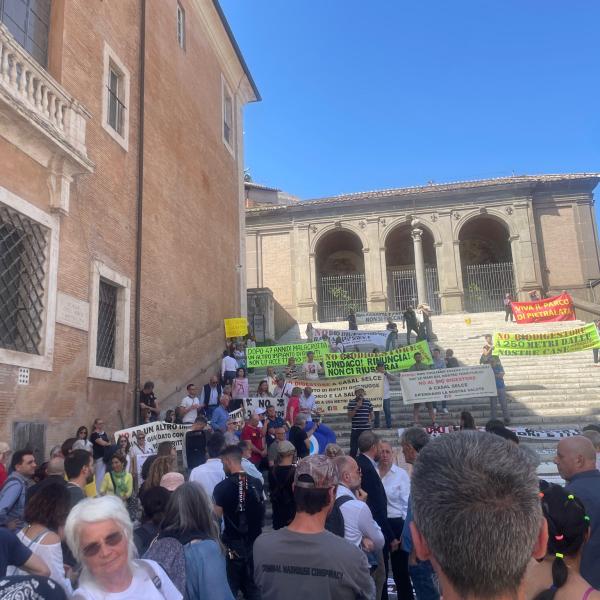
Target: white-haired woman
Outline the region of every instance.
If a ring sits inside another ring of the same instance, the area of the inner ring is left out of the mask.
[[[183,597],[175,587],[162,568],[156,562],[149,560],[134,560],[135,548],[131,521],[124,505],[120,499],[113,495],[80,501],[70,512],[65,527],[65,537],[74,556],[83,567],[80,579],[80,586],[74,593],[73,598],[81,600],[112,600],[124,598],[142,598],[146,600],[179,600]]]

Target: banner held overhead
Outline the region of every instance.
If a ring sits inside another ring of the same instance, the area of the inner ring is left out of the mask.
[[[318,341],[305,343],[282,345],[248,347],[246,350],[247,366],[250,368],[287,365],[289,357],[295,357],[296,363],[301,364],[306,360],[306,355],[308,351],[314,352],[315,360],[320,360],[323,355],[329,351],[327,342]]]

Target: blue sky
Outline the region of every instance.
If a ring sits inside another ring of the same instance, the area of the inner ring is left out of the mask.
[[[245,160],[254,180],[308,198],[367,190],[521,174],[600,171],[600,0],[311,0],[221,0],[225,12],[264,100],[248,106],[245,112]]]

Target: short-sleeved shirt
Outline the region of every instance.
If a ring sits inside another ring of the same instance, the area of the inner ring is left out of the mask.
[[[262,501],[263,486],[259,480],[244,473],[235,473],[227,477],[215,486],[213,493],[214,504],[222,508],[224,526],[222,538],[224,543],[242,540],[244,536],[240,521],[239,502],[239,488],[240,476],[246,478],[247,484],[244,505],[244,510],[246,514],[247,532],[244,537],[251,543],[259,536],[262,530],[264,515],[264,505]]]
[[[311,362],[307,362],[303,363],[302,368],[303,373],[306,379],[310,380],[314,380],[319,379],[319,372],[321,369],[321,364],[315,361]]]
[[[364,552],[344,539],[328,531],[317,533],[300,533],[284,528],[264,534],[257,539],[254,545],[254,580],[260,591],[262,600],[305,600],[312,597],[321,600],[370,600],[375,597],[375,589],[373,580],[370,576],[368,563]]]
[[[16,534],[4,528],[0,528],[0,577],[4,577],[8,566],[13,565],[17,567],[21,567],[31,557],[32,553],[18,538]]]
[[[370,400],[364,398],[361,407],[359,407],[351,421],[351,428],[355,430],[367,430],[371,429],[371,422],[369,416],[373,410],[372,404]],[[356,397],[349,402],[347,409],[349,411],[353,411],[356,406]]]
[[[308,437],[306,432],[301,428],[295,425],[290,428],[289,435],[289,440],[294,446],[296,450],[297,455],[299,459],[308,456],[309,452],[306,446],[305,441]]]
[[[140,390],[139,395],[139,402],[156,409],[156,397],[154,392],[146,393],[142,390]],[[150,410],[150,418],[149,416],[150,421],[157,421],[159,416],[154,412]]]
[[[253,446],[260,449],[264,449],[264,439],[260,428],[254,427],[247,423],[242,430],[241,437],[241,441],[250,440]],[[250,459],[255,464],[259,464],[262,459],[261,455],[253,450]]]

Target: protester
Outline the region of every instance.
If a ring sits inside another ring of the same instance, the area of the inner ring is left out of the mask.
[[[133,534],[134,542],[139,556],[143,556],[150,545],[159,532],[159,526],[163,519],[165,512],[171,494],[165,487],[159,486],[150,489],[142,496],[141,501],[143,511],[140,525],[134,529]]]
[[[349,330],[358,330],[358,328],[354,309],[350,309],[349,312],[347,319],[348,320]]]
[[[227,384],[231,384],[235,377],[238,366],[237,362],[229,351],[224,351],[221,363],[221,381],[223,385]]]
[[[225,444],[228,445],[235,445],[239,442],[238,427],[238,423],[229,417],[226,426],[226,430],[224,434]]]
[[[48,461],[46,469],[46,477],[27,488],[26,495],[26,504],[30,497],[48,483],[57,482],[66,487],[64,464],[64,458],[55,456]]]
[[[93,600],[99,596],[108,600],[112,598],[155,600],[180,600],[183,596],[175,587],[159,564],[149,560],[133,560],[135,549],[131,522],[123,503],[115,497],[108,496],[100,498],[84,500],[74,507],[67,519],[65,533],[68,544],[74,556],[83,566],[78,588],[72,597],[76,600]]]
[[[261,380],[258,385],[257,389],[256,396],[260,398],[268,398],[272,397],[270,392],[269,391],[269,385],[267,381],[268,380]]]
[[[287,366],[285,372],[285,377],[288,379],[294,380],[298,378],[299,374],[298,367],[297,368],[295,357],[289,357]]]
[[[182,544],[185,557],[185,585],[186,597],[190,599],[234,600],[227,579],[224,552],[219,540],[219,529],[211,510],[211,503],[202,488],[193,483],[185,483],[174,491],[167,505],[165,515],[160,527],[159,540],[171,538]]]
[[[207,429],[207,418],[203,415],[199,415],[196,419],[190,430],[187,431],[184,438],[185,462],[189,471],[206,462],[206,446],[207,440],[210,436],[210,432]]]
[[[460,366],[458,362],[458,361],[454,355],[454,351],[451,349],[447,349],[445,355],[446,364],[446,368],[457,368]]]
[[[238,368],[235,379],[233,380],[232,387],[232,399],[241,399],[249,397],[249,384],[245,369],[243,368]]]
[[[171,423],[173,424],[177,422],[177,414],[176,410],[172,409],[168,409],[166,412],[164,420],[167,423]]]
[[[302,366],[302,375],[304,379],[309,380],[315,380],[319,379],[319,375],[325,371],[322,366],[319,362],[314,360],[314,351],[308,351],[306,360]]]
[[[176,472],[176,460],[170,453],[169,455],[157,456],[155,460],[151,464],[147,478],[146,478],[140,491],[140,496],[146,493],[150,489],[159,486],[164,475],[172,472]]]
[[[546,553],[547,527],[542,518],[535,464],[518,447],[487,433],[468,431],[442,435],[428,443],[420,452],[413,471],[411,490],[414,521],[411,525],[412,535],[418,559],[432,561],[441,582],[445,598],[467,598],[474,600],[509,598],[523,598],[525,570],[532,558],[541,559]],[[449,526],[454,534],[449,536]]]
[[[105,457],[107,457],[111,446],[108,435],[104,430],[104,423],[102,419],[96,418],[93,424],[90,440],[93,448],[93,453],[95,473],[95,477],[97,489],[97,493],[100,493],[100,489],[106,470],[106,466]]]
[[[486,334],[484,337],[484,344],[482,349],[482,353],[480,359],[480,364],[489,364],[491,360],[493,354],[494,348],[492,335]]]
[[[397,327],[395,323],[393,323],[391,328],[386,338],[385,351],[389,351],[393,350],[397,348],[399,344],[399,335]]]
[[[11,530],[16,530],[21,529],[24,525],[23,514],[24,514],[27,490],[33,483],[32,479],[37,467],[34,455],[29,449],[16,451],[11,458],[10,467],[10,473],[0,493],[0,527],[5,527]]]
[[[325,448],[324,455],[331,459],[336,458],[340,456],[344,456],[345,455],[343,450],[338,444],[334,443],[329,443]]]
[[[32,550],[22,543],[15,533],[0,526],[0,578],[5,578],[8,567],[16,567],[30,574],[45,577],[50,577],[50,571],[46,563],[32,552]]]
[[[337,467],[324,455],[314,455],[301,460],[298,464],[294,478],[294,498],[296,505],[296,514],[289,526],[264,534],[257,539],[254,546],[254,574],[261,600],[306,600],[313,597],[322,600],[373,600],[375,592],[365,553],[341,538],[325,530],[325,521],[335,502],[338,479]]]
[[[396,539],[401,539],[404,523],[406,518],[410,493],[410,479],[407,472],[394,463],[394,455],[391,445],[387,442],[382,441],[379,445],[378,473],[384,486],[387,500],[387,513],[388,521]],[[400,545],[396,550],[390,553],[386,547],[384,551],[384,558],[386,581],[388,577],[388,558],[391,563],[393,576],[398,596],[403,600],[413,600],[413,593],[408,570],[408,554]]]
[[[275,406],[269,405],[266,410],[266,418],[264,424],[267,428],[267,436],[266,438],[267,444],[269,447],[275,438],[275,430],[279,428],[283,428],[285,426],[285,422],[282,417],[277,415]]]
[[[395,533],[388,520],[387,511],[387,499],[385,489],[377,471],[377,462],[379,458],[379,438],[373,431],[365,431],[359,436],[358,445],[360,452],[356,460],[361,472],[361,487],[366,494],[366,502],[375,520],[381,529],[385,539],[387,549],[391,552],[395,552],[400,545],[400,539],[396,537]],[[378,573],[374,575],[379,598],[385,586],[385,569],[383,559],[383,553],[378,553]]]
[[[289,434],[289,440],[294,447],[297,455],[299,459],[306,457],[310,454],[310,437],[315,432],[318,427],[318,423],[314,423],[312,427],[309,431],[305,431],[306,420],[304,415],[301,412],[296,418],[294,424],[290,429]]]
[[[131,496],[133,492],[133,479],[131,473],[126,471],[126,457],[122,452],[118,451],[113,456],[111,460],[112,471],[106,473],[102,482],[100,490],[100,495],[114,495],[120,498],[124,501],[128,500]],[[151,470],[155,468],[157,463],[155,462]]]
[[[242,343],[237,343],[233,352],[233,356],[236,361],[238,369],[242,367],[245,372],[246,364],[246,356],[244,346]]]
[[[596,468],[600,470],[600,432],[592,430],[584,430],[582,433],[583,436],[588,438],[592,443],[596,452]]]
[[[409,574],[417,600],[439,600],[440,596],[431,562],[427,560],[419,560],[416,554],[410,525],[413,519],[412,514],[413,507],[410,497],[407,506],[407,513],[403,529],[401,546],[403,551],[409,553]],[[406,463],[414,466],[420,452],[429,442],[429,437],[425,431],[417,426],[403,430],[400,440],[400,444]]]
[[[267,389],[269,396],[273,396],[276,385],[277,374],[275,372],[275,367],[267,367],[266,372],[266,380],[268,388]]]
[[[294,499],[293,484],[295,469],[294,462],[296,454],[294,446],[289,441],[284,440],[272,445],[277,447],[277,455],[272,468],[269,473],[269,482],[270,498],[273,510],[272,519],[273,529],[279,529],[288,525],[294,518],[296,509]]]
[[[50,568],[50,576],[62,586],[68,596],[72,593],[72,586],[70,581],[65,575],[61,538],[63,534],[65,524],[70,508],[70,497],[64,483],[54,482],[48,482],[28,499],[24,512],[24,520],[27,524],[17,535],[20,541],[24,544]],[[7,575],[23,575],[26,573],[17,568],[7,570]]]
[[[251,442],[252,448],[252,453],[250,459],[257,467],[261,468],[261,463],[266,463],[267,452],[265,438],[267,432],[266,427],[260,427],[259,425],[264,417],[264,409],[258,408],[252,411],[249,419],[244,426],[241,433],[241,441],[247,440]]]
[[[351,421],[350,448],[350,456],[355,458],[358,451],[358,441],[359,437],[363,432],[371,429],[371,424],[373,417],[373,408],[370,400],[365,398],[365,389],[358,386],[355,390],[355,398],[350,401],[347,407],[348,417]]]
[[[253,450],[252,443],[248,440],[240,441],[238,446],[242,453],[241,465],[243,469],[248,475],[257,479],[264,485],[264,478],[261,472],[257,468],[250,460]]]
[[[208,498],[212,499],[215,486],[225,478],[225,473],[220,458],[220,454],[225,444],[224,436],[219,432],[215,432],[209,439],[207,443],[207,450],[208,458],[205,463],[193,469],[190,474],[189,481],[199,484],[205,492]]]
[[[77,430],[76,436],[76,440],[73,445],[71,449],[75,450],[79,449],[84,450],[92,454],[94,449],[93,445],[88,438],[88,428],[85,426],[80,426]]]
[[[154,393],[154,383],[151,381],[146,381],[139,393],[139,403],[141,414],[149,412],[149,421],[153,422],[158,420],[160,415],[160,409],[158,405],[158,401]]]
[[[94,476],[93,459],[90,453],[83,450],[75,450],[64,460],[64,469],[68,480],[67,487],[70,503],[69,510],[86,497],[85,491],[85,487],[93,481]]]
[[[433,348],[432,353],[432,357],[433,361],[432,368],[435,369],[446,369],[447,367],[446,361],[445,357],[442,357],[440,348]],[[441,410],[444,414],[448,414],[447,401],[443,399],[441,405]],[[437,410],[437,404],[434,402],[433,404],[434,410]]]
[[[159,457],[170,457],[174,467],[177,459],[177,453],[172,442],[161,442],[158,446],[156,454],[149,457],[144,461],[141,472],[142,480],[148,479],[152,465]]]
[[[132,457],[136,457],[142,455],[150,453],[153,450],[146,443],[146,436],[144,431],[140,429],[137,434],[133,436],[133,443],[131,444],[130,453]],[[132,472],[135,472],[135,466],[132,461],[133,469],[132,467]]]
[[[299,399],[299,413],[304,416],[306,422],[311,422],[313,413],[318,413],[319,411],[313,391],[311,387],[307,386],[304,389]]]
[[[213,494],[215,515],[223,520],[222,540],[227,550],[226,559],[228,582],[235,598],[240,590],[246,600],[260,600],[261,596],[254,582],[253,569],[253,545],[262,530],[264,516],[263,489],[260,481],[246,474],[241,465],[242,454],[239,447],[228,446],[221,453],[221,460],[227,477],[215,486]]]
[[[219,398],[223,392],[223,388],[219,381],[217,375],[213,375],[209,378],[209,382],[203,386],[201,402],[200,403],[206,414],[207,419],[210,421],[213,413],[219,403]]]
[[[117,444],[118,451],[124,455],[126,459],[125,471],[132,473],[131,464],[131,460],[130,451],[131,447],[129,439],[126,435],[122,435],[118,437]]]
[[[390,381],[398,381],[398,378],[386,371],[385,362],[379,361],[375,370],[383,375],[384,392],[383,395],[383,410],[387,429],[391,428],[392,424],[391,405],[391,396]],[[379,428],[380,424],[380,411],[374,411],[374,428]]]
[[[275,384],[271,394],[275,398],[280,398],[278,399],[289,398],[292,394],[293,388],[292,384],[285,381],[285,377],[281,374],[277,374],[274,378]]]
[[[471,413],[467,411],[462,411],[460,415],[460,430],[475,430],[476,428],[475,422],[473,417]]]
[[[586,514],[590,519],[591,530],[589,539],[584,547],[581,562],[581,575],[596,589],[600,589],[600,472],[596,467],[596,455],[593,445],[590,440],[581,435],[561,440],[558,444],[555,460],[559,473],[567,482],[565,489],[582,501],[586,510]]]
[[[510,322],[513,323],[513,315],[512,304],[513,300],[510,293],[506,293],[503,302],[505,313],[505,322],[507,322],[510,317]]]
[[[581,501],[559,485],[550,485],[540,493],[543,513],[548,525],[548,541],[545,558],[540,562],[530,561],[526,574],[526,597],[537,600],[567,600],[571,599],[600,600],[600,592],[595,592],[593,587],[580,576],[579,572],[582,550],[589,535],[590,520]]]
[[[415,363],[410,367],[409,371],[418,371],[429,370],[430,366],[424,363],[422,359],[422,355],[420,352],[416,352],[413,357],[414,357]],[[420,421],[419,411],[421,404],[419,403],[413,403],[413,425],[418,425]],[[435,411],[432,402],[426,402],[425,405],[429,415],[432,425],[435,426]]]
[[[309,322],[306,327],[305,331],[307,338],[308,342],[312,342],[314,339],[314,330],[313,326],[311,322]]]
[[[506,394],[506,385],[504,379],[505,372],[500,361],[497,356],[491,356],[488,363],[491,366],[494,373],[497,395],[490,397],[491,411],[491,418],[495,419],[497,415],[497,404],[499,401],[503,415],[504,423],[507,426],[510,422],[510,417]]]
[[[282,426],[276,428],[272,430],[274,435],[274,439],[272,443],[268,446],[268,451],[267,456],[269,469],[272,469],[276,464],[279,450],[279,446],[281,442],[286,441],[286,433],[285,428]]]
[[[287,403],[285,420],[289,427],[291,427],[295,421],[296,416],[299,412],[300,408],[300,397],[302,393],[301,388],[297,387],[293,387],[292,391]]]
[[[411,341],[411,332],[414,332],[416,339],[419,335],[419,323],[417,319],[416,313],[410,304],[403,312],[403,321],[406,327],[406,345],[410,345]]]
[[[197,387],[191,383],[186,386],[187,394],[181,401],[179,409],[181,415],[182,423],[187,424],[193,424],[198,415],[198,410],[202,407],[197,396]]]

